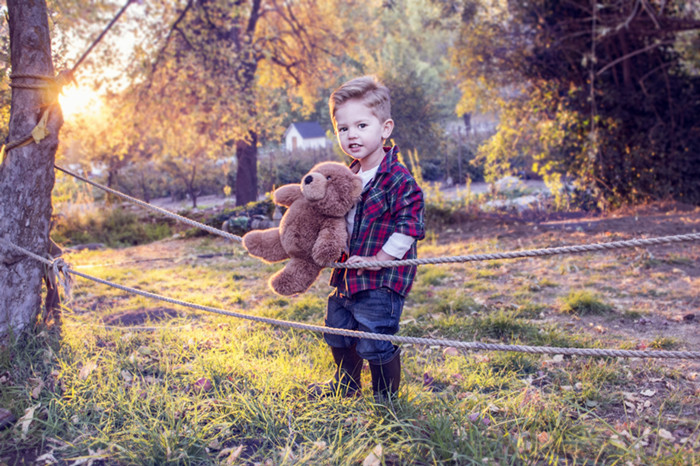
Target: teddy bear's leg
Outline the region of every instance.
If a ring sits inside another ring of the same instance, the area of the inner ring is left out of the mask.
[[[264,230],[254,230],[244,234],[242,243],[244,247],[251,255],[265,260],[269,262],[276,262],[289,258],[288,254],[284,249],[281,242],[278,228],[272,228]]]
[[[322,268],[311,262],[300,259],[292,258],[285,266],[284,268],[271,277],[269,282],[272,289],[277,293],[284,296],[288,296],[306,292],[320,274]]]

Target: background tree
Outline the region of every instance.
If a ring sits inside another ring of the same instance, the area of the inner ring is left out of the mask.
[[[525,3],[467,2],[463,5],[463,30],[454,56],[462,78],[463,97],[460,111],[499,109],[499,131],[480,152],[487,165],[487,175],[492,178],[535,162],[534,168],[552,184],[566,176],[604,205],[668,197],[695,203],[700,202],[700,135],[696,115],[700,113],[698,94],[699,77],[679,52],[679,38],[686,40],[685,30],[697,35],[700,24],[690,2],[679,0],[659,3],[646,1],[584,0],[557,2],[539,0]]]
[[[151,118],[154,133],[165,142],[165,151],[186,158],[189,154],[201,157],[214,157],[231,150],[235,151],[237,162],[236,202],[240,205],[257,199],[257,148],[261,137],[282,132],[281,121],[275,111],[279,94],[274,90],[283,88],[291,91],[309,105],[313,102],[314,90],[324,82],[332,81],[340,70],[332,59],[351,53],[355,37],[348,32],[360,33],[356,23],[351,30],[348,10],[361,7],[330,0],[319,2],[312,1],[286,2],[273,0],[234,1],[230,0],[189,0],[191,1],[153,3],[148,17],[166,18],[167,28],[153,26],[153,36],[156,43],[165,44],[144,60],[146,77],[140,89],[141,111]],[[372,26],[363,22],[363,28]]]
[[[5,154],[0,164],[0,231],[4,239],[45,257],[49,249],[49,235],[51,211],[51,192],[54,182],[53,164],[62,120],[60,108],[55,103],[55,97],[41,90],[20,88],[13,88],[8,137],[11,142],[25,138],[41,120],[46,111],[48,136],[38,142],[15,148]],[[0,243],[0,338],[7,339],[11,334],[18,335],[23,333],[34,324],[41,309],[41,288],[45,270],[44,265]],[[7,0],[11,55],[12,73],[16,75],[31,75],[54,76],[46,6],[44,1]],[[31,80],[23,78],[24,82]]]

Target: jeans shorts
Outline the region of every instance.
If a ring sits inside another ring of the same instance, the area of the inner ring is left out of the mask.
[[[327,327],[355,330],[380,334],[395,335],[399,329],[399,323],[403,308],[404,297],[387,287],[359,292],[351,296],[345,296],[336,290],[329,295],[325,321]],[[342,348],[347,348],[357,344],[356,349],[359,356],[371,362],[379,363],[390,358],[396,349],[392,342],[386,341],[363,339],[331,334],[324,334],[324,339],[331,347]]]

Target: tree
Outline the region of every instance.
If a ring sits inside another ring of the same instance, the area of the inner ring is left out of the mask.
[[[15,87],[13,91],[9,125],[9,138],[10,142],[24,139],[38,125],[45,114],[48,135],[36,143],[14,148],[5,154],[0,166],[0,229],[3,239],[45,257],[50,245],[51,192],[54,182],[54,160],[62,118],[54,93],[40,90]],[[10,336],[25,333],[35,321],[41,310],[41,289],[45,266],[33,259],[0,243],[0,338],[7,340]],[[12,83],[37,83],[36,79],[20,78],[29,74],[53,77],[54,73],[48,25],[46,3],[42,1],[7,0],[12,72],[16,76]]]
[[[487,175],[492,178],[534,162],[534,168],[553,184],[565,177],[573,179],[581,193],[586,192],[602,206],[668,197],[695,203],[700,202],[700,135],[696,116],[700,111],[697,97],[700,78],[680,52],[679,39],[688,32],[697,37],[700,23],[690,1],[678,0],[666,2],[600,0],[510,2],[506,5],[485,1],[465,1],[463,12],[464,25],[455,56],[463,81],[462,111],[498,109],[500,120],[498,132],[479,152],[487,164]]]
[[[180,162],[197,163],[189,157],[215,157],[227,150],[235,151],[237,162],[236,203],[240,205],[257,199],[257,146],[262,135],[280,132],[280,117],[276,114],[278,89],[290,90],[312,105],[315,89],[337,76],[341,70],[332,60],[351,52],[355,35],[361,35],[357,24],[352,24],[354,36],[350,36],[349,5],[331,0],[319,2],[308,0],[289,2],[277,0],[234,1],[230,0],[185,0],[155,4],[149,14],[171,19],[168,29],[153,27],[154,41],[164,46],[144,56],[146,78],[140,86],[141,110],[155,125],[153,131],[166,142],[165,150]],[[372,26],[362,22],[362,27]]]

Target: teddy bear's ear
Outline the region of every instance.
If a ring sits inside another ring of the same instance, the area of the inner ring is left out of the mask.
[[[291,204],[302,196],[301,188],[299,184],[288,184],[276,189],[273,195],[275,203],[280,205],[287,206],[291,206]]]

